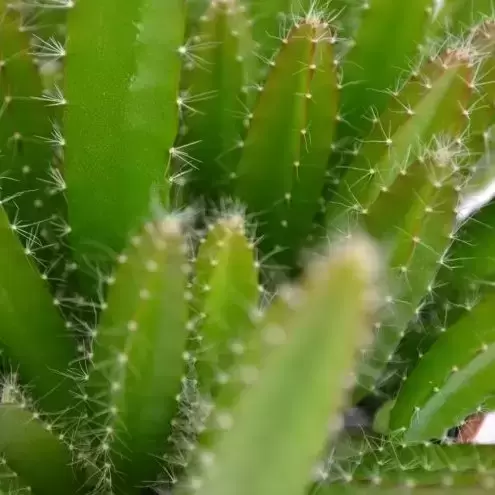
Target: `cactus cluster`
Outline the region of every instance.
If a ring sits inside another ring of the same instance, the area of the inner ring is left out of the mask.
[[[491,493],[495,486],[495,446],[467,444],[464,435],[454,434],[474,415],[495,409],[495,200],[465,213],[465,199],[494,177],[491,161],[495,115],[495,5],[489,0],[361,0],[0,0],[0,495],[86,495],[287,495]],[[371,424],[350,427],[345,419],[355,406],[368,412]]]

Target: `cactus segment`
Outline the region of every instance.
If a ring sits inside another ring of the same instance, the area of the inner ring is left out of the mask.
[[[212,3],[202,18],[198,31],[195,35],[197,45],[196,54],[199,60],[187,76],[189,85],[186,106],[190,105],[192,109],[186,119],[187,133],[187,140],[194,148],[195,165],[189,172],[188,183],[194,197],[203,196],[214,202],[230,192],[233,178],[242,148],[244,133],[243,127],[249,121],[248,94],[249,85],[255,83],[254,64],[254,48],[248,22],[240,1],[217,1]]]
[[[433,295],[436,303],[443,306],[437,308],[437,313],[444,326],[452,324],[464,311],[463,306],[470,307],[479,297],[479,293],[489,290],[487,284],[495,273],[490,248],[494,241],[491,231],[493,208],[490,203],[477,212],[464,219],[456,231],[452,233],[453,242],[443,257],[439,272],[435,282]],[[453,154],[453,161],[466,177],[466,181],[462,185],[462,194],[476,182],[476,170],[479,161],[486,152],[490,144],[487,137],[487,130],[494,121],[494,98],[492,79],[493,52],[495,35],[493,23],[486,22],[474,30],[465,47],[480,54],[477,64],[475,83],[477,90],[473,95],[473,102],[470,106],[469,126],[457,145],[451,147]]]
[[[311,227],[312,218],[318,209],[318,200],[322,190],[337,112],[337,83],[333,60],[332,34],[325,23],[321,24],[317,19],[310,19],[293,27],[275,61],[253,113],[253,118],[245,141],[237,175],[236,195],[247,205],[248,211],[260,226],[259,232],[263,237],[260,248],[267,252],[284,250],[278,261],[293,258],[299,246],[295,245],[295,237]]]
[[[247,0],[250,16],[252,18],[254,39],[256,43],[256,51],[260,58],[266,60],[270,60],[280,47],[280,39],[284,37],[287,31],[287,27],[298,22],[305,17],[319,16],[321,15],[333,20],[342,9],[342,3],[347,3],[348,0],[332,0],[329,2],[320,2],[320,0]]]
[[[201,345],[197,352],[196,370],[201,391],[204,395],[214,395],[218,385],[216,379],[220,373],[228,373],[236,359],[235,346],[244,345],[251,339],[252,321],[252,313],[257,310],[259,294],[258,283],[258,273],[253,244],[246,238],[243,218],[239,214],[222,218],[213,226],[199,249],[196,264],[196,276],[193,287],[195,312],[192,318],[198,318],[195,328],[201,339]]]
[[[24,483],[16,473],[7,467],[6,460],[2,457],[0,457],[0,494],[5,495],[31,495],[32,491],[31,487]]]
[[[468,39],[472,39],[472,48],[478,60],[478,89],[487,96],[493,108],[495,104],[495,80],[493,74],[495,67],[495,63],[494,59],[495,53],[495,19],[489,19],[476,26],[470,33]]]
[[[346,43],[351,42],[356,32],[360,25],[363,16],[366,12],[366,5],[360,0],[331,0],[327,7],[332,24],[337,28],[340,40],[345,48]],[[313,1],[317,6],[322,4],[319,0]]]
[[[487,18],[493,17],[495,13],[495,8],[492,0],[444,0],[442,8],[439,13],[438,20],[447,25],[450,33],[454,35],[458,35],[469,30],[472,26],[477,24]]]
[[[41,231],[40,223],[48,221],[53,212],[49,207],[51,200],[49,195],[44,194],[43,181],[47,182],[51,161],[52,149],[48,143],[52,130],[47,102],[44,98],[41,78],[30,54],[29,36],[20,30],[20,16],[6,0],[1,0],[0,5],[0,164],[2,202],[11,220],[30,227],[35,226]]]
[[[201,17],[205,12],[208,7],[210,0],[185,0],[186,13],[187,17],[186,25],[186,29],[193,30],[197,28],[200,22]],[[189,34],[190,30],[186,33]]]
[[[366,212],[382,191],[390,187],[401,172],[406,169],[436,136],[456,137],[466,128],[467,120],[462,112],[468,105],[472,92],[470,88],[471,72],[469,62],[463,59],[462,54],[454,53],[439,57],[422,69],[419,77],[412,76],[403,89],[397,92],[392,103],[382,117],[377,117],[371,133],[364,141],[343,178],[327,211],[327,224],[332,229],[340,220],[347,224],[353,213]]]
[[[380,320],[377,324],[375,344],[369,355],[365,356],[358,382],[365,391],[371,389],[385,366],[393,358],[395,350],[404,336],[410,321],[417,318],[423,298],[430,292],[439,267],[439,261],[451,242],[451,234],[455,226],[458,196],[453,157],[448,153],[444,156],[445,149],[429,148],[421,160],[411,165],[404,175],[400,175],[390,189],[380,195],[363,219],[369,233],[381,241],[389,253],[389,272],[390,294],[385,302]]]
[[[399,3],[394,0],[373,0],[365,2],[367,7],[362,13],[359,27],[353,38],[350,51],[343,58],[343,72],[342,112],[346,133],[364,135],[368,132],[370,122],[364,118],[372,108],[378,113],[382,112],[389,98],[387,91],[392,88],[403,71],[409,69],[408,65],[418,51],[418,45],[422,43],[428,23],[427,7],[431,6],[431,0],[418,0],[413,2]]]
[[[335,249],[335,253],[316,262],[310,267],[305,282],[291,294],[290,317],[281,319],[283,326],[273,325],[259,328],[259,335],[273,345],[272,351],[262,363],[252,363],[260,375],[244,393],[232,412],[217,410],[215,414],[218,425],[224,431],[213,451],[214,465],[205,469],[198,495],[256,494],[261,495],[289,495],[302,493],[313,463],[323,448],[329,421],[332,430],[343,403],[342,385],[352,370],[357,351],[367,344],[367,316],[372,307],[372,284],[380,270],[376,251],[368,240],[357,236]],[[264,445],[264,449],[258,449],[261,438]]]
[[[176,137],[178,122],[178,105],[177,101],[181,66],[181,52],[185,29],[185,11],[184,0],[170,0],[166,2],[158,0],[146,0],[141,7],[141,16],[137,32],[135,60],[136,67],[130,82],[125,127],[133,140],[130,150],[131,154],[128,159],[134,169],[148,171],[148,187],[158,188],[164,203],[168,207],[171,160],[174,158],[173,144]],[[136,196],[135,188],[131,186],[132,195]],[[164,22],[168,24],[164,30]]]
[[[48,412],[60,412],[74,405],[71,393],[72,382],[61,374],[66,373],[76,356],[75,344],[66,328],[58,307],[59,301],[51,298],[47,285],[25,253],[4,211],[0,208],[0,319],[2,323],[0,327],[0,341],[9,359],[16,365],[20,366],[20,373],[24,381],[28,382],[42,409]]]
[[[495,69],[495,21],[486,21],[476,26],[466,37],[462,44],[466,53],[471,52],[472,63],[474,70],[473,86],[474,90],[471,100],[466,110],[469,114],[469,123],[462,138],[463,144],[466,150],[463,162],[465,168],[469,167],[470,183],[471,188],[472,177],[480,160],[489,150],[491,138],[489,130],[495,123],[495,80],[493,76]]]
[[[335,73],[330,68],[334,65],[333,52],[326,46],[319,47],[314,55],[317,66],[309,87],[309,93],[312,103],[307,107],[306,126],[301,131],[303,140],[301,144],[299,160],[292,165],[292,187],[288,195],[284,194],[284,199],[287,204],[286,224],[282,221],[281,226],[286,232],[281,234],[285,245],[294,246],[294,251],[298,252],[302,247],[301,240],[306,238],[310,232],[315,214],[319,209],[325,175],[328,169],[323,167],[323,163],[328,162],[334,135],[335,125],[339,118],[339,102],[338,81]]]
[[[260,56],[265,58],[270,59],[280,46],[280,41],[278,38],[281,34],[287,22],[290,22],[291,8],[292,0],[249,0],[249,12],[253,22],[253,34],[256,45],[256,49]]]
[[[478,297],[482,293],[490,290],[491,283],[495,281],[495,259],[493,255],[495,247],[495,200],[490,202],[464,221],[456,232],[453,242],[445,256],[445,262],[440,269],[435,284],[437,288],[437,300],[447,301],[453,306],[471,298],[470,295]]]
[[[63,42],[65,35],[65,27],[67,19],[67,12],[70,7],[70,1],[66,0],[44,0],[41,2],[26,2],[21,0],[17,5],[14,2],[14,8],[18,9],[22,16],[23,31],[27,31],[44,40],[55,39],[60,42]]]
[[[318,488],[317,495],[411,495],[412,488],[406,483],[388,487],[377,486],[361,483],[351,483],[347,485],[334,486],[334,485]],[[473,475],[474,482],[471,486],[463,487],[450,486],[446,487],[442,485],[434,486],[424,486],[414,487],[414,493],[418,495],[443,495],[448,492],[449,495],[488,495],[491,489],[488,483],[486,487],[482,485],[477,485],[476,480],[480,479],[480,476]],[[455,477],[447,477],[447,483],[456,481]]]
[[[467,211],[479,182],[495,175],[495,0],[0,0],[0,495],[307,495],[366,494],[487,495],[495,489],[495,447],[489,431],[495,416],[495,197],[477,211]]]
[[[24,407],[12,404],[0,404],[0,449],[8,467],[20,477],[22,484],[26,483],[36,495],[64,495],[77,493],[80,486],[77,481],[77,471],[72,464],[72,454],[67,446],[31,412]],[[6,493],[24,493],[24,491]],[[57,475],[54,481],[53,475]]]
[[[462,488],[469,487],[475,491],[478,486],[484,493],[488,493],[495,470],[495,449],[491,446],[451,445],[395,446],[383,444],[368,452],[337,464],[329,474],[330,480],[334,476],[339,480],[334,483],[324,484],[316,487],[312,493],[317,495],[337,493],[360,493],[365,487],[371,490],[380,488],[379,493],[413,493],[440,493],[463,493]],[[348,473],[352,479],[343,479],[342,473]],[[437,487],[441,487],[441,491],[436,492]]]
[[[167,172],[177,129],[177,95],[181,61],[180,54],[185,28],[184,0],[131,0],[117,4],[112,1],[89,0],[75,3],[68,15],[68,38],[65,75],[65,101],[64,128],[67,150],[65,158],[67,183],[70,193],[68,201],[73,244],[79,253],[90,257],[100,254],[94,251],[103,246],[118,253],[124,248],[128,232],[138,227],[148,212],[151,196],[155,192],[167,202],[169,184]]]
[[[403,384],[390,415],[390,425],[393,430],[404,428],[405,441],[415,442],[426,441],[432,438],[441,438],[447,430],[460,422],[477,408],[493,391],[493,377],[495,373],[495,333],[493,327],[493,316],[495,312],[495,298],[490,296],[480,303],[437,339],[435,343],[419,362]]]
[[[87,387],[90,404],[95,414],[94,419],[99,426],[96,440],[97,462],[103,472],[103,482],[111,485],[117,492],[124,487],[134,493],[141,481],[154,479],[159,470],[159,457],[165,453],[167,435],[177,407],[175,397],[180,391],[181,378],[184,372],[183,355],[187,339],[186,264],[185,243],[181,230],[181,221],[174,216],[168,216],[146,224],[142,232],[134,238],[127,252],[119,257],[119,266],[109,291],[108,306],[104,313],[93,344],[93,367]]]

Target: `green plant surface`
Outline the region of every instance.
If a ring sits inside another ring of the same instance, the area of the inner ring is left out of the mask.
[[[390,96],[388,93],[404,71],[411,70],[406,64],[417,54],[418,46],[423,38],[427,24],[427,9],[431,4],[431,0],[419,0],[405,4],[390,0],[371,0],[363,3],[359,27],[351,40],[351,47],[343,62],[342,118],[347,125],[346,132],[353,134],[366,134],[370,123],[365,117],[372,110],[379,113],[384,109]]]
[[[437,284],[440,288],[440,292],[449,291],[449,298],[452,303],[456,302],[456,296],[452,293],[465,288],[472,282],[488,280],[491,269],[490,256],[490,237],[491,229],[490,225],[492,202],[490,201],[467,219],[459,228],[455,234],[454,240],[446,256],[447,262],[440,270]],[[467,141],[469,152],[467,156],[474,164],[483,157],[484,153],[490,153],[490,139],[488,130],[493,124],[493,106],[495,102],[495,95],[493,81],[491,75],[495,66],[493,60],[494,46],[493,42],[494,26],[493,22],[485,21],[471,34],[475,51],[481,54],[482,60],[479,66],[478,74],[475,79],[481,90],[481,101],[478,96],[478,101],[470,119],[470,135]],[[471,182],[476,183],[476,171]]]
[[[447,471],[463,470],[480,471],[481,464],[486,467],[486,475],[493,470],[493,465],[495,452],[493,446],[483,446],[477,447],[470,445],[435,445],[427,444],[418,446],[403,446],[396,449],[386,445],[380,453],[372,452],[366,454],[356,474],[356,479],[361,475],[368,476],[365,472],[373,469],[374,460],[378,454],[380,460],[385,460],[383,472],[392,472],[400,466],[403,473],[412,472],[417,475],[421,467],[435,475],[443,474]],[[423,477],[428,484],[428,475]],[[417,480],[421,482],[420,475]],[[391,462],[386,462],[387,458]]]
[[[197,34],[196,46],[191,49],[197,59],[188,76],[190,87],[183,106],[187,113],[187,106],[192,106],[192,110],[185,120],[187,127],[187,141],[194,150],[195,162],[191,170],[185,170],[191,176],[188,185],[193,191],[193,196],[203,196],[212,201],[216,201],[232,189],[232,181],[240,155],[244,134],[245,121],[249,119],[248,99],[250,86],[255,79],[256,60],[254,56],[252,38],[247,19],[239,1],[228,2],[213,2],[203,16]]]
[[[469,312],[443,334],[423,357],[405,381],[398,395],[390,417],[390,429],[395,430],[404,429],[404,440],[410,442],[426,441],[431,438],[441,438],[452,425],[459,424],[470,412],[474,411],[493,390],[492,376],[494,372],[493,343],[493,327],[494,297],[488,297]]]
[[[439,14],[439,20],[448,24],[453,33],[458,34],[486,18],[492,17],[494,13],[494,6],[492,0],[444,0],[444,4],[442,9]]]
[[[373,448],[367,452],[354,458],[350,457],[329,468],[329,477],[341,478],[333,486],[345,485],[352,491],[352,487],[366,484],[370,488],[379,486],[384,489],[395,487],[407,487],[412,490],[440,485],[445,489],[470,485],[475,485],[488,488],[494,472],[494,451],[493,446],[451,445],[440,445],[402,446],[376,442],[372,440]],[[314,493],[320,493],[320,487],[326,485],[322,483],[314,488]]]
[[[493,248],[495,241],[495,233],[493,223],[495,212],[495,201],[490,201],[471,216],[456,231],[454,241],[446,254],[446,261],[439,272],[436,284],[438,288],[438,298],[442,297],[454,305],[457,304],[461,305],[469,300],[469,295],[489,290],[495,274],[495,266],[493,256]]]
[[[489,202],[460,222],[452,233],[452,241],[448,249],[444,252],[440,266],[434,281],[431,285],[431,294],[426,305],[430,308],[427,314],[418,323],[416,327],[417,332],[409,333],[402,343],[399,353],[403,358],[407,357],[407,363],[401,366],[396,367],[396,372],[404,374],[407,367],[411,369],[420,357],[425,354],[430,347],[443,332],[472,310],[481,301],[486,297],[490,297],[493,292],[493,278],[495,273],[493,262],[493,221],[494,209],[493,200]]]
[[[465,136],[464,143],[465,149],[463,161],[465,166],[470,166],[471,171],[476,170],[479,161],[490,150],[490,129],[495,123],[494,113],[495,103],[495,85],[493,80],[495,45],[494,41],[495,29],[495,23],[488,19],[471,30],[466,42],[467,46],[472,46],[473,58],[479,60],[473,80],[475,89],[472,100],[466,109],[469,113],[469,131]],[[469,182],[476,182],[472,177]]]
[[[413,76],[395,96],[395,102],[382,117],[378,118],[371,133],[345,175],[335,195],[335,201],[327,211],[327,224],[332,228],[358,221],[366,226],[366,230],[382,241],[389,257],[390,293],[387,297],[383,314],[377,321],[377,341],[373,352],[364,361],[359,382],[361,389],[356,394],[356,400],[362,398],[380,376],[384,366],[392,360],[397,346],[406,333],[410,321],[417,317],[423,299],[432,289],[441,256],[450,244],[455,227],[456,210],[463,184],[464,148],[460,146],[456,138],[468,124],[459,109],[468,105],[470,94],[467,83],[471,77],[469,65],[458,53],[443,54],[427,64],[421,71],[422,76]],[[443,112],[447,112],[451,118],[443,119]]]
[[[336,119],[338,94],[336,73],[333,68],[333,49],[328,40],[331,35],[326,25],[317,19],[308,18],[292,29],[275,60],[274,65],[253,112],[253,117],[243,148],[237,174],[236,195],[247,205],[249,213],[255,215],[255,221],[263,226],[263,231],[269,232],[262,241],[264,252],[279,251],[285,246],[279,260],[291,260],[300,247],[299,243],[309,232],[312,218],[318,209],[318,200],[322,190],[331,144],[332,134]]]
[[[468,82],[473,75],[468,62],[461,52],[441,55],[427,64],[418,75],[413,74],[403,87],[397,90],[393,101],[382,116],[377,116],[374,125],[342,179],[327,211],[327,223],[330,227],[333,222],[348,223],[347,217],[357,213],[365,213],[381,192],[386,191],[398,177],[428,145],[434,144],[434,137],[444,136],[453,138],[462,133],[467,123],[461,109],[468,107],[471,91]]]
[[[309,0],[269,0],[265,1],[259,0],[248,0],[249,12],[253,20],[253,35],[257,44],[256,49],[261,57],[269,59],[276,53],[280,46],[279,40],[283,36],[291,15],[296,16],[300,13],[307,12],[313,3]]]
[[[168,1],[131,0],[117,5],[110,1],[90,0],[76,3],[67,16],[69,35],[66,52],[63,102],[65,106],[64,124],[66,179],[71,192],[68,199],[72,232],[72,243],[81,255],[98,256],[103,248],[117,253],[123,249],[129,231],[136,228],[147,214],[153,191],[164,198],[168,198],[167,166],[173,153],[173,147],[177,126],[177,97],[180,66],[180,54],[184,33],[184,2],[180,0]],[[91,191],[92,200],[88,202],[87,191]],[[168,27],[163,29],[165,21]]]
[[[338,393],[352,368],[352,363],[358,350],[368,344],[366,319],[372,303],[369,290],[381,270],[373,247],[368,240],[356,238],[339,246],[327,257],[317,261],[309,268],[308,277],[300,289],[296,288],[289,307],[291,317],[287,326],[270,326],[259,330],[271,340],[270,333],[275,333],[275,349],[260,369],[258,379],[245,393],[232,412],[216,411],[216,420],[227,432],[213,452],[218,469],[205,467],[204,482],[199,490],[200,495],[237,493],[280,494],[298,494],[304,489],[311,466],[323,447],[325,432],[337,419],[343,404],[342,394]],[[299,420],[304,411],[311,411],[311,417],[306,423]],[[262,438],[265,445],[262,451],[256,447]],[[292,438],[286,436],[290,430]],[[313,386],[307,386],[309,379]]]
[[[5,459],[1,459],[0,462],[1,465],[0,470],[0,494],[5,495],[11,493],[15,493],[19,495],[26,495],[30,493],[30,487],[23,483],[17,474],[11,470],[7,467]]]
[[[66,495],[77,491],[79,486],[74,468],[72,464],[72,456],[68,447],[36,417],[32,413],[21,406],[13,404],[0,404],[0,449],[8,466],[29,486],[34,493],[52,493],[56,495]],[[56,483],[54,483],[53,475],[56,475]],[[18,492],[6,492],[10,494]]]
[[[176,413],[176,396],[180,391],[181,378],[184,372],[183,353],[185,349],[187,316],[186,287],[187,260],[180,219],[171,216],[147,223],[141,233],[133,238],[131,248],[119,258],[120,266],[116,272],[108,295],[108,308],[105,312],[93,343],[93,366],[87,388],[90,406],[94,411],[94,421],[100,425],[101,433],[96,436],[97,463],[102,466],[104,482],[111,482],[115,490],[128,490],[133,494],[144,480],[153,479],[159,469],[158,457],[164,454],[171,421]]]
[[[197,369],[201,389],[206,394],[215,394],[215,384],[218,373],[230,370],[237,355],[231,350],[235,345],[242,345],[249,339],[253,329],[252,313],[258,309],[259,292],[257,263],[253,243],[246,237],[244,219],[238,213],[221,218],[213,225],[198,250],[195,267],[193,314],[193,319],[198,319],[195,329],[201,339],[197,352]]]
[[[33,33],[37,37],[44,40],[54,40],[63,41],[65,32],[67,17],[67,5],[70,3],[65,0],[43,0],[43,2],[36,2],[27,1],[13,2],[16,9],[18,9],[22,16],[22,22],[23,30]]]
[[[0,180],[2,204],[8,213],[10,220],[24,227],[38,225],[38,233],[53,213],[53,200],[48,187],[44,188],[42,181],[48,182],[52,153],[49,143],[52,133],[52,128],[50,120],[49,99],[43,93],[42,81],[32,60],[29,38],[26,33],[21,31],[19,15],[6,0],[1,0],[0,5],[0,99],[2,103],[0,109]],[[32,248],[39,251],[42,246],[35,244]]]
[[[321,489],[316,493],[319,495],[359,495],[363,494],[368,495],[410,495],[412,487],[408,486],[380,487],[364,485],[353,485],[349,486],[326,487]],[[420,495],[439,495],[447,493],[454,495],[485,495],[489,489],[482,486],[470,486],[469,488],[461,487],[448,487],[439,486],[435,487],[414,487],[414,493]]]
[[[59,310],[59,301],[50,296],[47,284],[22,246],[4,211],[0,207],[0,318],[2,322],[0,329],[0,340],[2,348],[14,365],[21,367],[21,375],[37,393],[41,406],[48,411],[59,413],[74,406],[74,402],[70,395],[72,382],[62,376],[76,358],[75,346],[66,330],[62,316]]]
[[[493,174],[493,129],[495,114],[495,12],[490,2],[447,0],[437,16],[433,1],[347,0],[0,0],[0,303],[0,494],[161,495],[306,495],[350,493],[491,493],[495,485],[494,446],[466,445],[465,428],[495,409],[494,328],[493,198],[479,210],[465,213],[465,199]]]
[[[439,254],[443,253],[451,243],[451,234],[455,227],[456,209],[459,200],[457,189],[459,179],[443,158],[444,149],[437,150],[433,148],[419,161],[410,166],[404,175],[400,175],[391,187],[380,195],[371,207],[364,219],[369,233],[384,242],[388,250],[389,281],[390,290],[377,323],[375,346],[369,356],[364,360],[362,373],[358,381],[363,390],[356,398],[360,398],[378,379],[386,363],[390,362],[399,343],[405,335],[410,321],[416,317],[420,309],[423,298],[431,291],[438,268]],[[455,160],[449,154],[447,160]]]

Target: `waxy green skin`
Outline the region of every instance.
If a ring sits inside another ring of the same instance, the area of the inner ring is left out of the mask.
[[[274,65],[255,107],[237,171],[236,184],[236,194],[261,225],[265,225],[268,232],[263,241],[262,249],[266,252],[281,251],[280,255],[275,257],[283,263],[291,263],[301,248],[301,241],[309,232],[311,221],[318,208],[318,199],[322,190],[327,161],[331,150],[331,140],[336,117],[338,93],[330,31],[324,26],[305,24],[293,29],[274,60]]]
[[[122,256],[119,269],[115,272],[115,281],[109,292],[108,305],[93,344],[94,354],[92,360],[93,368],[86,388],[95,423],[108,433],[98,440],[97,448],[103,448],[99,460],[105,470],[104,462],[111,462],[114,471],[107,474],[113,478],[114,490],[133,490],[138,493],[137,488],[143,479],[154,478],[161,467],[156,459],[165,453],[164,439],[170,433],[171,421],[176,413],[176,396],[180,391],[180,381],[184,371],[183,354],[186,344],[187,303],[185,299],[186,285],[186,250],[178,218],[166,217],[160,221],[147,223],[139,236],[135,237],[134,244]],[[109,446],[108,452],[103,447],[103,443]]]
[[[401,3],[396,0],[129,0],[48,0],[41,4],[0,2],[0,168],[10,176],[0,181],[0,488],[1,495],[141,495],[152,489],[176,495],[322,495],[374,493],[403,494],[491,493],[495,477],[494,446],[453,445],[446,433],[473,412],[493,409],[494,337],[493,201],[459,221],[462,201],[481,179],[490,158],[495,99],[494,16],[490,1],[447,0],[435,18],[430,0]],[[341,416],[362,400],[381,408],[372,428],[347,429]],[[54,74],[38,70],[37,59],[58,61]]]
[[[41,77],[31,55],[30,39],[28,33],[19,29],[19,16],[7,1],[1,1],[0,9],[4,13],[0,19],[0,59],[2,63],[0,70],[0,100],[2,104],[0,112],[0,152],[1,200],[11,222],[21,228],[37,225],[36,236],[30,236],[24,231],[23,242],[28,249],[35,250],[42,270],[43,263],[49,263],[54,255],[53,244],[60,244],[58,232],[54,231],[49,219],[54,215],[63,216],[64,212],[61,195],[54,178],[55,162],[53,154],[52,137],[55,108],[45,96]],[[45,229],[45,238],[40,238],[40,231]]]
[[[234,186],[234,179],[246,131],[245,127],[249,104],[253,98],[252,93],[247,88],[255,81],[258,62],[254,55],[254,44],[246,15],[239,1],[229,2],[213,2],[202,16],[195,43],[198,47],[198,53],[202,60],[193,66],[185,75],[191,87],[186,99],[191,101],[194,108],[192,112],[184,108],[186,124],[188,128],[184,143],[191,145],[197,162],[190,175],[188,198],[203,196],[214,202],[218,202],[219,198],[231,194]],[[184,164],[179,164],[177,172],[179,173]]]
[[[219,385],[216,378],[220,369],[228,373],[235,362],[235,354],[231,351],[234,344],[244,346],[249,343],[254,328],[251,313],[259,307],[260,294],[258,284],[259,273],[253,245],[246,235],[243,218],[239,214],[217,219],[211,227],[199,248],[195,266],[195,276],[192,289],[194,295],[190,310],[191,319],[198,320],[195,329],[201,339],[196,351],[199,357],[196,367],[198,373],[199,387],[206,396],[217,398]]]
[[[177,105],[178,83],[181,63],[179,49],[183,43],[185,6],[182,0],[166,1],[132,0],[118,7],[114,2],[91,0],[76,3],[69,13],[67,28],[69,33],[65,63],[64,97],[67,101],[64,117],[64,134],[67,145],[65,161],[67,185],[71,192],[68,198],[73,245],[84,255],[101,260],[101,252],[110,249],[117,253],[124,248],[129,231],[138,227],[145,217],[154,194],[167,199],[169,187],[170,150],[173,146],[177,128]],[[87,190],[92,190],[92,200],[87,202]],[[165,21],[169,27],[163,30]]]
[[[21,374],[40,398],[42,408],[52,413],[60,413],[74,407],[74,401],[71,396],[73,385],[70,380],[64,379],[60,374],[65,372],[77,355],[68,337],[61,313],[48,291],[48,285],[38,269],[44,266],[36,266],[36,255],[28,249],[36,250],[40,248],[41,240],[29,241],[29,227],[33,225],[40,229],[39,222],[47,220],[52,212],[46,207],[50,202],[42,180],[47,180],[51,153],[50,146],[42,140],[50,135],[50,120],[46,102],[40,100],[42,93],[41,79],[29,54],[29,39],[25,33],[20,32],[18,15],[3,0],[0,4],[0,57],[3,62],[0,72],[0,96],[3,102],[0,114],[0,168],[3,176],[1,196],[2,204],[0,212],[0,262],[2,275],[0,281],[0,316],[3,323],[0,335],[3,350],[11,361],[12,368],[23,367]],[[34,207],[36,198],[44,201],[42,208]],[[44,253],[39,254],[41,260]]]

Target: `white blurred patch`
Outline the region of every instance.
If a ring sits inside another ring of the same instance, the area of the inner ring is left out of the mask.
[[[484,444],[486,445],[495,444],[495,412],[485,414],[484,418],[478,430],[473,438],[471,443],[476,444]]]
[[[471,213],[479,208],[491,200],[495,195],[495,181],[488,184],[485,188],[474,194],[468,197],[462,202],[461,207],[459,211],[459,218],[463,219],[470,215]]]

